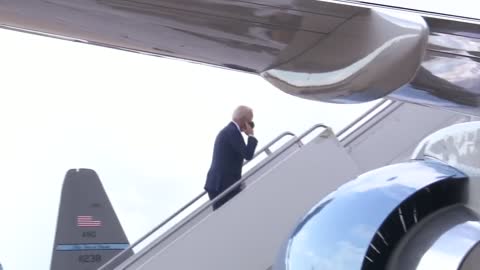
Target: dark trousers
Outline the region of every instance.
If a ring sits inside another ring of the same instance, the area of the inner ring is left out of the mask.
[[[226,194],[221,198],[214,203],[213,206],[213,210],[215,210],[217,209],[228,201],[232,198],[242,190],[240,186],[236,188],[235,188]],[[216,192],[208,192],[208,195],[211,201],[212,200],[214,199],[223,192],[223,189],[222,191]]]

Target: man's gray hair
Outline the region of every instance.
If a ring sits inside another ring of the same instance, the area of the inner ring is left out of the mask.
[[[232,117],[233,120],[238,120],[242,119],[246,117],[250,114],[252,113],[252,109],[246,106],[242,105],[240,106],[238,106],[234,111]]]

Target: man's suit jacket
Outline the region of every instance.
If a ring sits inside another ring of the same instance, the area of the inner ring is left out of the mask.
[[[244,159],[251,160],[253,157],[257,143],[257,139],[249,135],[247,145],[245,143],[241,133],[233,122],[230,122],[226,127],[221,130],[217,136],[215,141],[211,166],[208,172],[205,187],[204,187],[207,192],[219,193],[225,190],[241,178],[242,170]]]

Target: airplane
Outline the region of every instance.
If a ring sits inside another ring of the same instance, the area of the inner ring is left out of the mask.
[[[66,174],[62,189],[54,244],[52,254],[50,270],[95,270],[120,252],[128,248],[130,244],[97,174],[93,169],[71,169]],[[128,258],[134,252],[125,252],[122,259]],[[113,264],[108,269],[112,269],[117,265]]]

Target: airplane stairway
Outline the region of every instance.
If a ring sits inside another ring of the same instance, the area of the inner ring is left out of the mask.
[[[284,151],[276,151],[271,155],[282,155],[289,150],[289,154],[275,161],[270,161],[268,168],[258,167],[260,164],[251,169],[255,172],[242,178],[246,185],[244,190],[216,211],[211,211],[211,201],[205,204],[180,223],[117,268],[118,269],[266,269],[271,263],[278,246],[305,211],[320,198],[332,191],[346,180],[354,177],[359,171],[330,129],[323,126],[316,126],[323,131],[318,136],[302,147],[297,144],[297,140],[290,141]]]
[[[267,154],[267,158],[256,162],[251,169],[245,172],[242,179],[232,189],[239,185],[245,185],[244,190],[216,211],[212,211],[210,201],[205,202],[189,214],[185,214],[192,206],[206,196],[203,192],[131,246],[129,250],[142,247],[137,253],[119,265],[116,269],[195,269],[264,270],[270,267],[282,242],[297,222],[316,202],[339,186],[362,172],[399,160],[406,159],[417,143],[426,135],[445,126],[458,122],[471,121],[470,117],[411,104],[385,100],[376,105],[335,136],[330,128],[323,125],[316,125],[297,138],[292,132],[283,133],[255,154],[256,159],[263,153]],[[169,228],[165,229],[172,220],[180,215],[186,215],[182,220]],[[274,145],[286,137],[292,137],[275,151],[271,151]],[[114,259],[99,269],[106,269]]]

